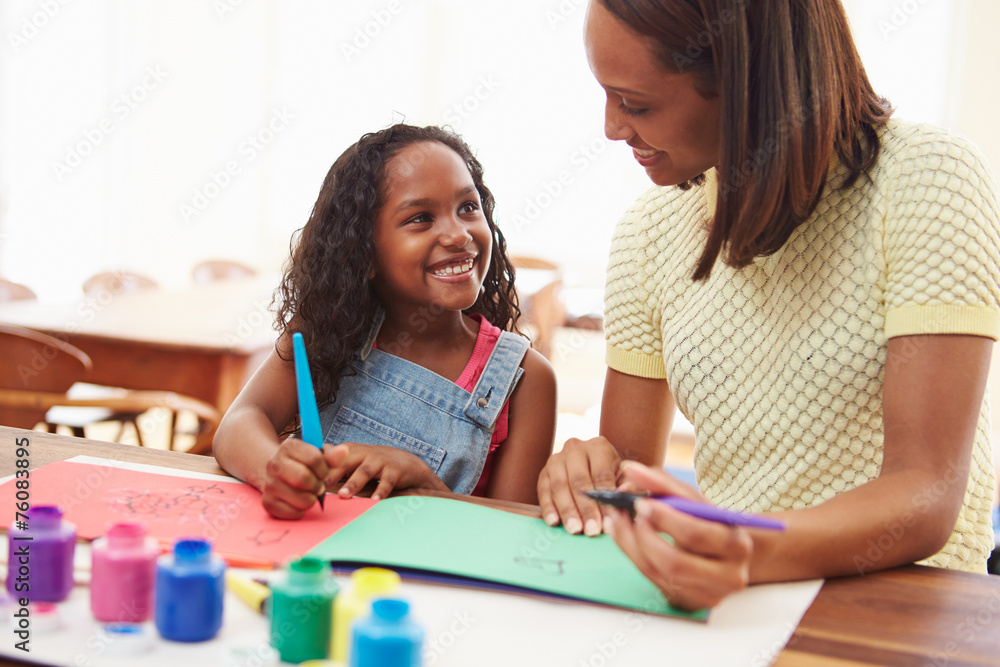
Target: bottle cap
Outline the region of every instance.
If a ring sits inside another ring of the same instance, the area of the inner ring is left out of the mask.
[[[403,600],[392,598],[384,598],[382,599],[374,600],[372,604],[372,611],[374,616],[380,619],[392,622],[398,621],[406,617],[409,611],[409,604]]]
[[[328,568],[325,562],[315,558],[307,557],[291,561],[288,567],[288,576],[290,582],[310,583],[320,578]]]
[[[60,630],[64,627],[64,623],[59,608],[55,603],[47,602],[30,602],[28,608],[30,616],[30,627],[32,632],[46,633]],[[18,624],[18,619],[11,617],[14,624]]]
[[[63,513],[59,507],[50,505],[37,505],[27,510],[27,521],[29,529],[33,527],[42,528],[49,528],[58,527],[62,519]]]
[[[103,650],[110,655],[132,655],[145,652],[152,648],[152,638],[146,626],[138,623],[107,623],[102,626],[108,640]]]
[[[113,545],[116,548],[124,548],[137,547],[142,545],[147,532],[145,525],[137,522],[120,522],[111,524],[107,529],[106,534],[109,545]]]
[[[211,557],[211,544],[206,540],[198,538],[189,538],[185,539],[179,539],[174,546],[174,553],[176,561],[180,563],[201,563],[210,561]]]
[[[387,593],[396,589],[400,584],[400,576],[391,569],[368,567],[355,570],[351,576],[351,580],[355,587],[355,591],[359,596],[368,597],[381,593]]]

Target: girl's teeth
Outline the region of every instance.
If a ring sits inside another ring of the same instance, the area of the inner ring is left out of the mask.
[[[457,275],[471,270],[474,260],[471,259],[459,265],[448,267],[435,271],[434,274],[442,276]]]

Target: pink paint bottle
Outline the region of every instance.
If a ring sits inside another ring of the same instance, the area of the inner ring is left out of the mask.
[[[139,523],[124,522],[111,524],[106,535],[95,540],[92,545],[91,609],[96,619],[103,622],[128,623],[139,623],[148,620],[152,614],[156,565],[159,549],[156,540],[147,536],[147,528]]]

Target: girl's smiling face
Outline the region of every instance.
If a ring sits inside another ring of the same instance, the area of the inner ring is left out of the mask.
[[[649,41],[633,32],[597,0],[590,0],[585,23],[585,47],[591,70],[606,92],[605,133],[610,140],[622,140],[632,147],[635,158],[645,169],[651,180],[658,185],[676,185],[690,180],[720,163],[721,155],[721,112],[719,98],[706,99],[696,90],[694,75],[670,71],[660,64],[649,47]]]
[[[406,146],[387,163],[382,201],[374,227],[375,257],[371,278],[379,296],[387,310],[412,309],[434,305],[449,311],[459,311],[469,308],[476,302],[491,259],[492,234],[482,208],[480,197],[468,168],[458,154],[443,144],[432,140]]]

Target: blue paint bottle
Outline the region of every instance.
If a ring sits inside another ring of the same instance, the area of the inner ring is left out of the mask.
[[[403,600],[391,598],[373,600],[371,616],[355,621],[352,630],[352,643],[350,653],[350,667],[420,667],[421,657],[424,630],[409,617],[409,604]]]
[[[225,563],[211,552],[211,544],[206,540],[198,538],[179,539],[174,546],[173,552],[160,557],[157,564],[155,592],[155,624],[162,637],[169,640],[185,642],[194,642],[208,640],[215,636],[221,627],[223,611]]]
[[[35,602],[60,602],[68,597],[73,587],[73,565],[76,537],[75,526],[62,520],[63,512],[57,506],[40,505],[27,509],[24,525],[19,529],[17,520],[12,524],[8,533],[8,563],[7,590],[15,599],[26,598]]]

